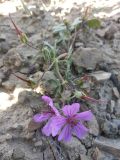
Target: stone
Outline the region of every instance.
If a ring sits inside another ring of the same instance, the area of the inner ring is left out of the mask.
[[[94,144],[94,146],[98,147],[99,149],[103,151],[111,154],[115,156],[116,157],[120,157],[120,140],[118,139],[110,139],[100,136],[100,137],[95,139]]]
[[[4,57],[3,62],[4,62],[4,66],[5,66],[10,69],[15,69],[19,68],[22,64],[23,63],[23,59],[20,55],[16,50],[17,49],[14,48],[10,49]]]
[[[98,160],[101,156],[101,151],[96,147],[94,151],[92,156],[93,160]]]
[[[78,69],[79,71],[80,67],[85,67],[83,68],[94,70],[97,64],[102,61],[102,53],[99,49],[93,48],[79,48],[73,53],[72,58],[73,62],[76,68],[77,71]]]
[[[43,80],[47,81],[51,79],[56,79],[56,78],[53,72],[51,71],[46,71],[43,77]]]
[[[76,42],[75,45],[76,48],[81,47],[85,46],[84,45],[84,44],[80,42]]]
[[[11,160],[12,152],[13,151],[9,151],[9,152],[6,153],[8,154],[4,154],[2,157],[2,160]],[[1,158],[1,157],[0,156],[0,158]]]
[[[12,74],[9,76],[9,81],[11,84],[14,84],[16,87],[19,87],[19,88],[28,88],[28,86],[26,82],[17,77],[16,76],[18,76],[24,79],[27,80],[28,78],[27,75],[23,74],[22,73],[16,72],[16,74],[14,75],[14,74]],[[16,76],[15,76],[16,75]]]
[[[115,122],[118,128],[118,134],[120,137],[120,119],[115,119],[114,117],[113,122],[114,124]]]
[[[0,69],[3,65],[3,60],[4,59],[0,58]]]
[[[34,82],[38,82],[42,76],[43,74],[43,72],[39,71],[35,73],[30,76],[30,79],[33,79]]]
[[[2,88],[3,86],[5,90],[6,89],[8,91],[13,91],[15,87],[15,84],[11,83],[8,79],[8,81],[2,82]]]
[[[42,40],[41,31],[40,33],[34,34],[34,35],[30,37],[29,41],[30,41],[34,44],[32,45],[36,47],[36,45],[39,46],[42,44]]]
[[[111,99],[110,104],[107,105],[107,110],[109,113],[113,113],[114,111],[115,106],[115,102],[116,101],[112,100]]]
[[[93,135],[89,134],[88,134],[84,137],[86,138],[81,139],[81,143],[85,145],[85,148],[91,148],[93,141]]]
[[[107,120],[111,120],[111,116],[108,112],[106,115],[106,118]]]
[[[112,46],[114,50],[115,51],[120,52],[120,39],[114,39],[113,42],[113,46]]]
[[[1,42],[0,43],[0,54],[6,54],[7,52],[10,48],[9,44],[7,43],[9,42],[3,41]]]
[[[23,104],[29,107],[35,112],[40,112],[41,111],[41,107],[44,107],[42,106],[46,107],[45,106],[42,100],[40,99],[40,95],[34,92],[30,91],[24,91],[20,93],[18,97],[18,103],[23,105]]]
[[[35,143],[34,144],[35,147],[39,147],[43,145],[42,141],[39,141]]]
[[[120,97],[119,91],[118,91],[117,87],[113,87],[113,93],[115,97],[119,99]]]
[[[98,71],[91,73],[92,78],[93,77],[98,81],[104,81],[110,79],[111,75],[111,73],[103,71]]]
[[[108,137],[112,138],[117,136],[118,130],[117,124],[109,121],[105,121],[102,125],[101,123],[101,130],[106,137]]]
[[[104,160],[102,159],[107,160],[113,160],[114,159],[115,160],[119,160],[117,158],[112,155],[100,150],[96,147],[94,151],[92,156],[93,160]]]
[[[13,155],[12,156],[13,160],[24,160],[25,154],[20,148],[15,148],[13,151]]]
[[[99,29],[96,31],[96,35],[102,38],[105,36],[106,29]]]
[[[34,50],[34,45],[30,44],[32,47],[33,45],[33,48],[27,45],[23,44],[20,44],[22,45],[17,46],[16,50],[19,54],[21,56],[25,59],[29,59],[29,60],[33,58],[34,57],[39,54],[39,50],[35,49]]]
[[[88,155],[81,154],[80,156],[80,160],[91,160],[90,156],[89,158]]]
[[[50,95],[54,95],[57,90],[58,85],[60,85],[60,83],[56,76],[55,77],[54,72],[50,71],[49,71],[45,72],[45,73],[42,79],[43,81],[42,85],[43,83],[43,88],[47,89],[47,91]]]
[[[0,70],[0,80],[3,81],[1,80],[5,79],[5,73],[4,75],[3,71]]]
[[[117,26],[114,24],[110,24],[112,25],[109,25],[107,29],[104,37],[109,40],[113,39],[114,37],[114,35],[118,30]]]
[[[85,146],[76,138],[74,137],[73,136],[71,141],[67,143],[63,142],[61,142],[61,145],[64,149],[65,150],[68,152],[69,158],[71,160],[75,160],[79,158],[81,154],[82,155],[85,155],[86,153],[86,151]]]
[[[33,148],[33,152],[36,153],[37,152],[36,148]]]
[[[54,154],[52,153],[50,148],[48,147],[44,152],[44,160],[54,160],[55,158],[54,159]]]
[[[89,131],[92,135],[97,136],[99,135],[99,126],[97,120],[95,116],[94,115],[92,121],[90,121],[88,122],[89,130]]]
[[[115,110],[115,116],[119,118],[120,118],[120,99],[118,99],[117,104],[114,110]]]

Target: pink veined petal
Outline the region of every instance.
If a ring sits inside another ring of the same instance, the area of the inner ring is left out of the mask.
[[[90,110],[88,111],[83,112],[76,114],[75,118],[76,116],[76,119],[81,120],[88,121],[92,120],[93,116],[92,112]]]
[[[41,122],[42,122],[50,118],[51,114],[49,113],[45,113],[41,114],[37,114],[33,116],[33,120],[38,123]]]
[[[49,120],[43,128],[42,131],[43,134],[47,136],[50,136],[52,132],[52,119],[49,119]]]
[[[65,125],[60,134],[58,137],[58,141],[64,140],[65,141],[70,141],[72,136],[72,132],[71,134],[72,129],[70,125],[68,124],[66,125]]]
[[[84,138],[88,132],[89,131],[83,124],[79,123],[75,126],[74,126],[73,130],[73,134],[74,132],[76,136],[80,139]]]
[[[72,116],[76,114],[79,110],[80,108],[80,104],[78,103],[74,103],[71,105],[65,105],[62,110],[63,110],[64,115],[68,116]]]
[[[53,100],[49,97],[47,96],[42,96],[42,100],[47,103],[47,105],[51,106],[51,107],[55,106],[53,104]]]
[[[65,125],[66,121],[66,118],[62,116],[55,116],[52,120],[52,135],[53,137],[57,135],[61,128]]]

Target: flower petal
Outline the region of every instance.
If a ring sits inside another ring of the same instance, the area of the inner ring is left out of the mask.
[[[55,108],[57,107],[51,106],[52,111],[53,111],[56,116],[60,116],[60,114],[58,110]]]
[[[77,113],[75,117],[77,118],[75,119],[81,120],[88,121],[92,120],[93,116],[92,112],[89,110],[90,111],[86,111],[78,114]]]
[[[61,128],[65,125],[66,121],[66,120],[67,119],[62,116],[55,116],[52,120],[52,127],[53,125],[52,130],[52,135],[53,137],[57,135]]]
[[[47,105],[51,106],[51,107],[55,106],[53,104],[53,100],[49,97],[47,96],[42,96],[42,100],[47,103]]]
[[[74,125],[73,131],[78,138],[81,139],[85,137],[88,131],[88,130],[83,124],[79,123],[75,126]]]
[[[71,131],[72,129],[70,125],[65,125],[58,138],[58,141],[62,141],[60,140],[64,139],[62,140],[67,141],[71,140],[72,135]]]
[[[74,103],[71,105],[65,105],[62,110],[63,110],[64,115],[68,116],[72,116],[76,114],[79,110],[80,108],[80,104],[78,103]]]
[[[50,109],[54,112],[52,113],[58,116],[60,115],[60,114],[58,110],[57,110],[53,103],[53,101],[50,97],[46,96],[42,96],[42,100],[47,103],[47,106],[48,104],[51,108]]]
[[[42,131],[43,134],[47,136],[51,136],[50,135],[52,132],[52,119],[49,119],[49,120],[43,128]]]
[[[49,113],[45,113],[41,114],[38,114],[34,115],[33,120],[38,123],[38,122],[42,122],[50,118],[51,114]]]

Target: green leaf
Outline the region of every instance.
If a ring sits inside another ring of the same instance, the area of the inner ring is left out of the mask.
[[[97,19],[90,19],[92,20],[88,20],[87,23],[87,24],[89,27],[90,28],[96,29],[100,27],[101,24],[99,20]]]
[[[53,34],[58,34],[56,33],[62,32],[66,30],[66,26],[63,24],[59,24],[61,25],[55,26],[53,28]]]
[[[53,46],[47,42],[44,42],[44,45],[42,51],[45,62],[46,60],[50,62],[51,60],[51,64],[52,62],[56,56],[57,53],[56,48],[56,44]]]
[[[75,90],[75,94],[74,92],[75,97],[79,99],[80,97],[81,99],[82,93],[83,92],[76,90]]]
[[[29,43],[28,42],[28,38],[26,34],[22,33],[20,36],[20,41],[25,44]]]
[[[71,28],[70,28],[72,32],[75,28],[78,29],[79,28],[82,22],[79,17],[75,19],[71,25]]]
[[[31,16],[32,15],[30,11],[24,1],[25,0],[20,0],[24,9],[27,14]]]

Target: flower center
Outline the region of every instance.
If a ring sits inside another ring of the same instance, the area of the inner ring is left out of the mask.
[[[73,115],[72,117],[67,117],[66,121],[68,121],[66,122],[72,126],[70,127],[73,127],[77,125],[78,121],[78,120],[75,119]]]

